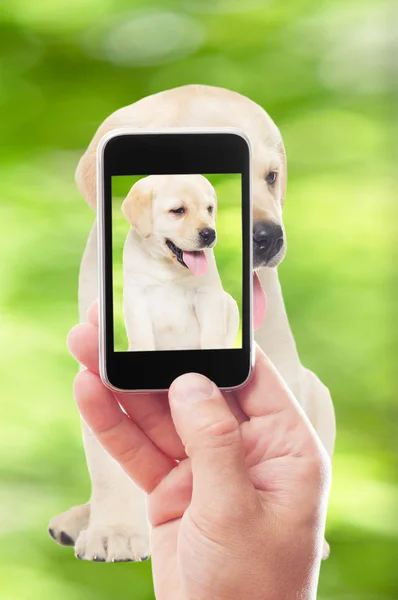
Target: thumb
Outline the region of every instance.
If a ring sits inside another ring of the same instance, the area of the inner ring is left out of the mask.
[[[244,451],[239,424],[219,389],[207,378],[199,374],[191,373],[177,378],[170,387],[169,396],[172,417],[178,434],[184,444],[187,455],[191,460],[193,477],[193,492],[192,501],[195,502],[195,496],[199,496],[202,503],[209,499],[208,505],[221,500],[223,494],[229,501],[245,492],[251,484],[246,468]]]

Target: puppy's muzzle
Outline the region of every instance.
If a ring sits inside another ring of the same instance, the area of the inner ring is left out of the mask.
[[[210,247],[214,242],[216,238],[216,233],[214,229],[210,228],[205,228],[199,231],[199,240],[200,246],[201,248]]]
[[[278,224],[270,221],[260,221],[255,223],[253,229],[253,249],[254,269],[272,263],[273,258],[277,256],[283,248],[284,240],[282,227]]]

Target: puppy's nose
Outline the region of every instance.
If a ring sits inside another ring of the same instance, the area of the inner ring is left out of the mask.
[[[267,263],[280,252],[283,245],[283,232],[282,228],[279,224],[269,221],[258,221],[253,228],[253,248],[254,252],[255,266],[259,266]]]
[[[214,229],[209,228],[205,228],[201,230],[200,229],[199,234],[200,240],[202,245],[205,246],[209,246],[214,242],[216,237],[216,233]]]

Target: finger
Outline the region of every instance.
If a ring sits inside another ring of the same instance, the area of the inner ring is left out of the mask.
[[[140,487],[148,493],[152,491],[168,473],[172,470],[176,463],[160,451],[137,425],[122,411],[112,392],[103,385],[99,377],[89,371],[82,371],[77,375],[74,385],[75,398],[83,419],[105,449],[134,481]]]
[[[227,497],[229,502],[237,493],[242,494],[251,484],[246,470],[243,446],[238,422],[232,413],[219,389],[209,380],[201,375],[191,373],[177,378],[170,387],[169,395],[172,417],[177,431],[191,460],[193,475],[193,502],[197,496],[204,506],[216,505],[216,498]]]
[[[224,392],[223,395],[231,412],[238,422],[240,424],[244,422],[249,420],[249,417],[245,414],[240,405],[240,404],[236,398],[234,392]]]
[[[272,459],[289,456],[295,457],[296,471],[297,477],[299,465],[297,457],[307,458],[318,456],[318,440],[313,428],[303,410],[290,390],[271,362],[260,349],[256,347],[256,361],[253,377],[245,387],[235,392],[236,397],[246,415],[250,417],[249,421],[242,423],[241,433],[246,449],[246,464],[252,476],[259,481],[264,480],[264,475],[275,470],[275,475],[278,476],[278,469],[274,469],[275,460],[272,464]]]
[[[165,393],[141,394],[117,393],[115,396],[126,412],[133,420],[145,433],[164,453],[177,460],[181,460],[187,456],[180,438],[177,433],[171,415],[166,391]]]
[[[238,390],[234,393],[244,413],[249,417],[258,417],[277,413],[283,411],[288,414],[291,418],[301,418],[303,414],[302,410],[294,396],[272,363],[264,353],[256,345],[256,359],[252,377],[246,386]]]
[[[128,414],[133,420],[163,452],[176,459],[181,459],[186,456],[180,439],[175,430],[171,415],[166,393],[162,394],[134,394],[122,393],[115,396]],[[83,323],[74,327],[68,335],[67,343],[70,351],[77,361],[90,371],[98,375],[99,371],[98,328],[91,323]],[[95,313],[95,305],[91,310]]]
[[[69,333],[67,339],[67,345],[72,356],[82,365],[95,374],[99,374],[99,354],[98,331],[98,327],[89,322],[76,325]]]
[[[190,460],[187,458],[179,463],[160,483],[157,487],[148,497],[147,505],[149,521],[153,527],[181,518],[190,504],[192,497],[192,472]]]

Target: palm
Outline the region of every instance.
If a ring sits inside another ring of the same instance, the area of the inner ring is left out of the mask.
[[[149,496],[149,507],[151,519],[155,525],[152,531],[152,557],[155,583],[157,582],[157,596],[160,600],[172,597],[177,599],[181,597],[180,565],[186,562],[194,565],[195,558],[206,541],[200,531],[193,527],[189,508],[192,496],[192,476],[189,459],[187,457],[178,464]],[[254,489],[261,501],[283,507],[283,498],[280,494],[279,480],[284,479],[294,485],[295,478],[289,472],[297,467],[291,453],[295,450],[291,445],[283,423],[277,414],[248,418],[240,415],[240,428],[248,470]],[[236,406],[237,399],[229,395],[229,404]],[[299,494],[299,489],[295,489],[295,495]],[[273,444],[268,443],[272,436]],[[283,497],[287,491],[284,486]]]
[[[148,493],[149,518],[152,524],[152,545],[154,580],[157,600],[181,599],[190,585],[190,590],[204,589],[203,597],[209,597],[208,591],[228,560],[228,574],[235,574],[235,581],[249,581],[246,570],[253,564],[252,548],[256,549],[257,579],[264,572],[263,565],[274,561],[274,557],[263,544],[264,536],[272,537],[272,526],[277,524],[277,535],[280,536],[280,515],[285,515],[288,522],[300,515],[300,523],[315,523],[316,531],[323,522],[325,503],[319,504],[320,493],[328,487],[328,469],[314,432],[308,426],[297,403],[272,365],[259,350],[253,377],[244,388],[226,396],[229,411],[222,397],[194,410],[207,414],[209,429],[217,422],[216,410],[222,410],[226,419],[231,421],[231,411],[239,424],[240,432],[238,463],[232,447],[228,451],[233,460],[227,469],[218,468],[221,446],[210,452],[215,462],[194,463],[201,447],[194,447],[201,433],[199,421],[195,421],[192,404],[185,402],[177,407],[175,403],[175,381],[170,391],[170,405],[166,395],[114,394],[103,385],[98,375],[98,332],[96,306],[88,314],[89,322],[76,327],[68,339],[72,354],[88,369],[80,373],[75,382],[75,396],[83,417],[102,445],[136,483]],[[228,540],[221,543],[212,539],[221,526],[228,532]],[[187,453],[193,457],[196,493],[192,494],[192,470]],[[246,510],[255,504],[256,518],[248,523]],[[299,558],[307,560],[299,543]],[[202,518],[202,528],[197,526],[198,515]],[[231,543],[236,560],[231,562]],[[274,569],[280,570],[280,555]],[[295,560],[296,569],[301,569],[299,560]],[[203,588],[203,581],[207,577],[207,586]],[[268,529],[260,530],[265,522]],[[222,580],[228,583],[229,575]],[[275,516],[270,520],[270,510]],[[238,473],[244,474],[243,482]]]
[[[181,598],[181,589],[177,558],[178,540],[181,523],[181,519],[177,519],[156,527],[152,530],[152,560],[154,579],[156,586],[159,591],[156,596],[159,600],[171,598],[178,600]]]

